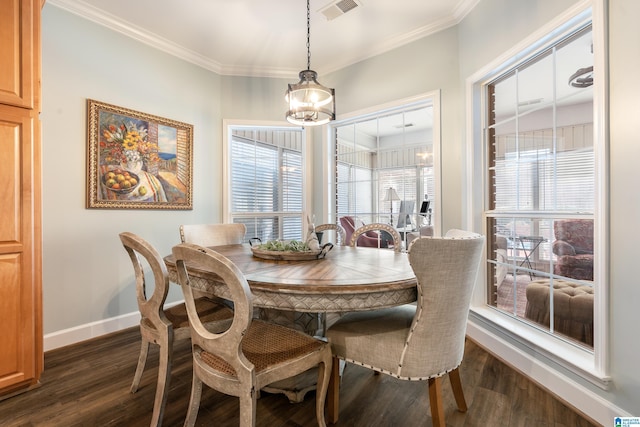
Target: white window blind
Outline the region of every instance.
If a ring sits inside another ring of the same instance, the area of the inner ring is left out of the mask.
[[[580,150],[560,152],[555,159],[555,164],[553,158],[547,158],[541,170],[540,178],[541,188],[540,205],[542,210],[551,210],[573,212],[593,213],[595,205],[595,162],[593,149],[584,149]]]
[[[336,193],[337,199],[337,211],[340,216],[348,215],[352,211],[350,202],[353,197],[352,192],[350,189],[350,184],[353,180],[350,173],[351,170],[348,164],[341,162],[337,162],[337,189]]]
[[[234,138],[231,151],[232,159],[231,183],[232,195],[232,209],[233,213],[268,212],[277,211],[277,181],[278,159],[277,149],[259,144],[254,141],[248,141]]]
[[[370,169],[347,164],[348,163],[338,162],[337,167],[338,178],[337,176],[338,213],[339,217],[347,215],[352,216],[357,216],[367,223],[373,221],[375,209],[372,205],[373,197],[373,173]]]
[[[495,180],[494,195],[496,211],[554,211],[592,213],[594,208],[594,189],[595,182],[593,149],[560,152],[555,155],[546,149],[519,153],[509,153],[502,159],[497,159],[494,164]]]
[[[407,168],[387,169],[379,171],[379,180],[380,184],[379,193],[379,200],[383,199],[388,188],[394,188],[401,200],[412,201],[410,200],[417,201],[417,185],[418,179],[415,167],[411,167]],[[389,209],[389,202],[384,202],[385,204],[384,208]]]
[[[230,146],[231,164],[230,168],[231,206],[232,221],[236,223],[244,223],[247,227],[246,239],[258,237],[264,241],[275,239],[302,239],[303,183],[303,159],[300,144],[294,142],[302,138],[283,134],[283,132],[302,132],[297,130],[285,131],[266,131],[262,129],[253,131],[245,129],[239,132],[233,131]]]
[[[379,193],[380,200],[384,199],[385,192],[390,187],[395,189],[402,202],[414,202],[411,208],[411,212],[407,212],[411,217],[412,224],[419,225],[417,216],[422,202],[428,194],[434,195],[434,188],[433,171],[432,167],[418,166],[411,166],[403,168],[387,169],[379,170],[379,180],[380,184]],[[382,206],[383,212],[389,212],[391,207],[391,202],[383,202]],[[402,203],[394,202],[394,212],[399,213],[402,208]]]

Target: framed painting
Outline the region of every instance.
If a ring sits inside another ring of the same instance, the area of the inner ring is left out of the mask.
[[[87,208],[127,209],[156,209],[187,210],[192,209],[192,178],[193,126],[188,124],[147,114],[89,99],[87,107],[88,146],[87,155]]]

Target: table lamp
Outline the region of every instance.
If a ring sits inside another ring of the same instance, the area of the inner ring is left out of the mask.
[[[396,201],[400,200],[400,198],[397,193],[395,189],[391,187],[390,186],[387,190],[384,198],[383,201],[388,202],[390,202],[390,224],[393,224],[393,202]]]

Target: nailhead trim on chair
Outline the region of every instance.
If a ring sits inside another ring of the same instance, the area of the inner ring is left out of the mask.
[[[411,381],[422,381],[430,379],[435,378],[441,377],[458,368],[460,365],[457,366],[449,370],[444,371],[432,376],[420,377],[406,377],[392,372],[387,370],[376,367],[357,361],[347,358],[336,356],[340,359],[353,364],[365,367],[372,370],[386,374],[399,379]]]
[[[392,237],[393,241],[393,251],[399,252],[402,248],[402,240],[397,230],[391,226],[387,224],[377,223],[373,223],[360,227],[353,231],[349,244],[349,246],[357,246],[357,242],[359,237],[369,231],[384,231]],[[380,235],[380,240],[382,237]]]
[[[337,235],[338,244],[342,246],[346,246],[348,242],[346,240],[346,233],[343,227],[339,225],[335,224],[331,224],[327,223],[328,224],[322,224],[315,227],[315,232],[320,232],[330,230],[335,230]]]

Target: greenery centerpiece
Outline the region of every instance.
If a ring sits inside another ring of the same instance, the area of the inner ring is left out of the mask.
[[[261,243],[257,244],[251,242],[251,249],[254,256],[264,259],[277,260],[283,260],[300,261],[321,259],[332,249],[333,245],[329,243],[320,248],[315,249],[307,242],[296,240],[271,240],[263,243],[256,239],[251,239]]]
[[[257,246],[258,249],[269,251],[288,252],[300,252],[311,251],[311,249],[307,243],[302,241],[294,240],[285,241],[283,240],[270,240]]]

